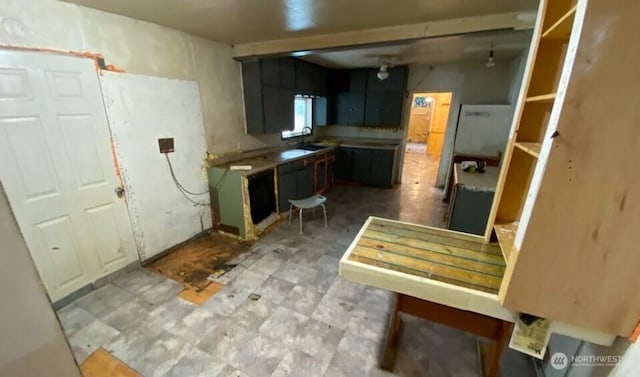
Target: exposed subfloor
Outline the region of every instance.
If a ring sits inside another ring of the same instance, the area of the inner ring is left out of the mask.
[[[425,224],[442,226],[446,209],[441,200],[442,192],[432,186],[436,169],[426,155],[407,155],[404,183],[393,189],[383,189],[337,186],[328,193],[329,228],[324,228],[321,214],[314,218],[310,212],[304,216],[304,235],[298,234],[297,222],[290,226],[284,220],[251,246],[249,252],[236,258],[238,266],[222,277],[225,285],[219,292],[199,306],[177,296],[183,289],[181,284],[145,269],[138,269],[83,297],[58,312],[79,364],[100,346],[143,376],[256,377],[281,376],[322,377],[399,376],[480,376],[476,347],[478,338],[460,331],[406,316],[403,328],[402,339],[394,374],[383,371],[377,367],[378,354],[383,341],[386,318],[390,308],[391,293],[348,281],[337,276],[339,259],[369,215],[378,216]],[[507,350],[502,359],[502,376],[535,376],[530,360],[521,354]],[[253,293],[261,296],[256,301],[248,297]]]

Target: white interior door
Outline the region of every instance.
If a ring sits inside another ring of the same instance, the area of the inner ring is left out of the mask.
[[[0,50],[0,176],[21,229],[36,265],[52,300],[57,300],[104,275],[119,269],[137,258],[125,202],[115,194],[114,189],[120,185],[113,162],[109,130],[94,62],[89,59],[32,52]]]

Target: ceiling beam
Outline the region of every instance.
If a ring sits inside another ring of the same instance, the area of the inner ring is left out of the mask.
[[[495,30],[513,29],[517,30],[533,28],[535,22],[536,12],[516,12],[446,20],[433,21],[414,24],[384,27],[361,30],[286,39],[239,44],[233,45],[233,58],[240,60],[262,56],[298,53],[336,49],[353,46],[368,45],[435,37]]]

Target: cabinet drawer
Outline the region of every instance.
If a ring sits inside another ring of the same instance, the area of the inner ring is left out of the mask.
[[[304,166],[304,161],[305,160],[302,159],[298,160],[282,164],[277,167],[278,172],[279,176],[281,174],[285,174],[302,169]]]

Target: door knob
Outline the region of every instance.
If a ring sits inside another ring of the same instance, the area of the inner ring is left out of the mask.
[[[123,187],[121,186],[119,186],[114,189],[114,191],[115,193],[118,198],[123,198],[124,196],[125,191]]]

